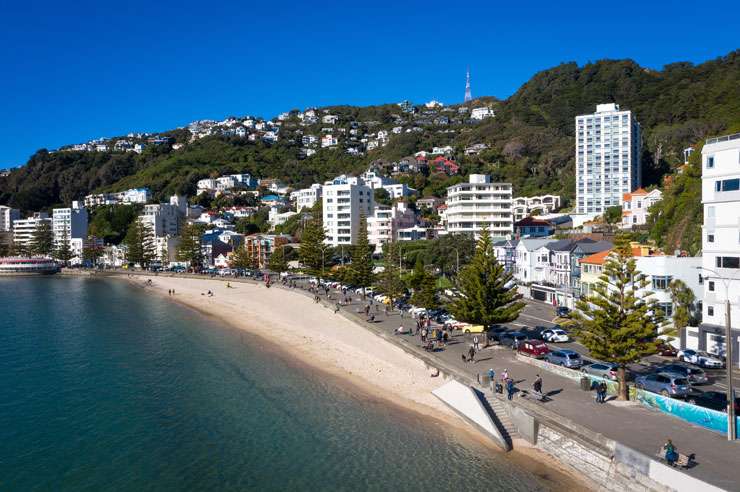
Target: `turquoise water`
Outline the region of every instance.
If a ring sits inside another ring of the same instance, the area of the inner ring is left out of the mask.
[[[132,491],[199,490],[546,490],[551,484],[514,465],[507,457],[454,436],[415,414],[403,412],[347,389],[272,352],[257,339],[119,281],[69,278],[19,278],[0,280],[3,301],[0,328],[0,490],[128,490]]]

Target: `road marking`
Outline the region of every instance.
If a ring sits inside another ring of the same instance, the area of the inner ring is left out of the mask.
[[[523,313],[520,313],[519,316],[522,317],[526,317],[530,318],[547,323],[551,323],[551,321],[546,319],[545,319],[535,316]]]

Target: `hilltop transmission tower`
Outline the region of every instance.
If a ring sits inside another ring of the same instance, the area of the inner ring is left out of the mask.
[[[470,71],[469,67],[467,68],[466,79],[465,94],[464,98],[464,102],[468,102],[472,100],[471,90],[470,79]]]

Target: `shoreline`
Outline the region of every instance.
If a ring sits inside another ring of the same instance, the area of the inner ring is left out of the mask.
[[[229,327],[249,333],[286,361],[327,378],[356,397],[367,399],[368,403],[387,406],[430,419],[429,423],[460,440],[474,443],[493,453],[505,454],[506,458],[525,468],[551,485],[556,490],[592,490],[588,482],[553,458],[520,439],[515,440],[515,450],[505,453],[430,393],[447,381],[444,377],[431,378],[429,369],[424,362],[358,324],[334,313],[329,309],[315,303],[307,296],[278,287],[266,288],[263,284],[240,282],[227,289],[226,282],[219,280],[136,275],[132,277],[113,275],[105,278],[122,278],[132,285],[166,298],[203,315],[215,318]],[[176,289],[176,296],[168,295],[167,289]],[[202,295],[209,290],[213,291],[214,297]],[[259,326],[272,326],[268,331]]]

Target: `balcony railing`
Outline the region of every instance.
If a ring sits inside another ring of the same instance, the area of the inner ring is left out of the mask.
[[[740,139],[740,133],[736,133],[734,134],[711,138],[706,140],[706,144],[710,144],[727,141],[733,140]]]

